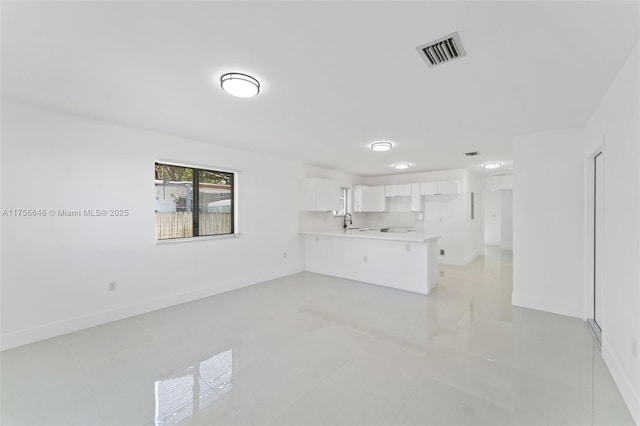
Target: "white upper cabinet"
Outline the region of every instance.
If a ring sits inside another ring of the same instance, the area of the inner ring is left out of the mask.
[[[411,194],[411,212],[423,212],[423,206],[421,194],[421,184],[410,184]]]
[[[395,185],[389,185],[385,186],[385,196],[388,197],[393,197],[397,196],[397,186]]]
[[[427,182],[420,184],[421,186],[421,194],[424,195],[433,195],[437,194],[438,189],[438,185],[437,182]]]
[[[454,194],[460,194],[460,185],[459,181],[443,181],[441,182],[426,182],[421,184],[421,195],[431,195]]]
[[[400,185],[389,185],[385,186],[385,196],[387,197],[408,196],[412,196],[411,189],[411,184],[402,184]]]
[[[356,185],[353,189],[353,208],[354,212],[382,212],[386,211],[385,186],[375,186],[373,187],[361,185]]]
[[[443,182],[438,182],[438,193],[441,194],[460,194],[460,185],[459,181],[445,181]]]
[[[301,211],[320,211],[324,212],[331,211],[336,211],[340,209],[340,187],[339,183],[331,181],[327,179],[319,178],[308,178],[304,180],[303,187],[302,204]]]
[[[355,185],[352,190],[352,207],[354,212],[363,212],[363,205],[365,189],[367,187],[360,185]]]
[[[368,196],[367,211],[372,212],[383,212],[387,210],[386,205],[385,188],[386,187],[382,186],[369,187],[368,194],[370,195]]]

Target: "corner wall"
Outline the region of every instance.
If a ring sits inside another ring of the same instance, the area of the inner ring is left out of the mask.
[[[521,136],[513,140],[513,251],[513,288],[512,301],[514,305],[576,317],[582,317],[584,299],[583,278],[583,154],[584,132],[582,127]]]
[[[604,154],[603,225],[602,300],[598,300],[602,309],[602,354],[637,424],[640,424],[640,147],[640,45],[637,44],[593,114],[586,127],[586,142],[583,154],[586,172],[591,165],[588,159],[597,149],[602,148]],[[584,188],[586,202],[584,208],[586,220],[585,235],[585,275],[584,292],[588,295],[593,294],[592,213],[592,180],[587,176]],[[594,301],[590,299],[585,305],[584,316],[588,318]],[[636,355],[632,353],[635,341]]]
[[[637,44],[592,115],[585,128],[558,130],[515,138],[513,145],[514,167],[513,216],[514,226],[514,277],[512,301],[515,305],[587,319],[593,317],[593,181],[591,157],[600,148],[604,153],[604,207],[601,275],[602,297],[598,302],[602,308],[602,355],[636,423],[640,423],[640,46]]]

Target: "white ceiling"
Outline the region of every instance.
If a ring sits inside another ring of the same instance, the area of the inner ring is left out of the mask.
[[[407,160],[415,164],[408,172],[460,168],[476,170],[483,161],[511,161],[511,137],[521,134],[585,124],[639,37],[639,2],[136,2],[3,2],[2,7],[2,96],[116,122],[368,176],[393,174],[390,163]],[[457,30],[467,53],[465,58],[429,69],[414,48]],[[261,95],[250,99],[233,98],[221,91],[217,80],[223,72],[248,72],[263,83]],[[392,151],[377,154],[368,149],[369,142],[388,139],[397,144]],[[480,157],[466,158],[463,152],[480,150]]]

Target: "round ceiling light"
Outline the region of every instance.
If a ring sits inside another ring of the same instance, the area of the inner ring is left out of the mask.
[[[393,164],[393,167],[398,170],[407,169],[411,166],[411,164],[407,162],[400,162]]]
[[[375,142],[370,145],[370,148],[374,151],[380,152],[385,151],[387,151],[391,149],[393,145],[391,142]]]
[[[487,162],[489,163],[484,163],[483,166],[486,169],[493,169],[500,168],[502,164],[501,162]]]
[[[256,96],[260,90],[260,84],[257,79],[245,74],[237,73],[228,73],[220,76],[220,83],[223,90],[233,96],[246,98]]]

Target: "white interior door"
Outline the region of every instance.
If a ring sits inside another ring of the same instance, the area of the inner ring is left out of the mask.
[[[604,169],[603,164],[604,154],[601,152],[594,157],[594,217],[594,245],[593,249],[594,259],[594,310],[593,315],[594,321],[601,331],[603,327],[602,317],[603,285],[602,279],[603,251],[603,219],[604,205],[603,201],[604,179],[603,173]]]

